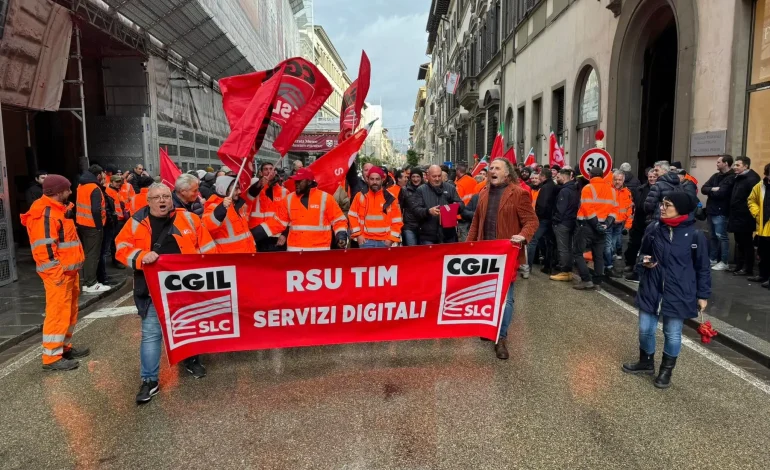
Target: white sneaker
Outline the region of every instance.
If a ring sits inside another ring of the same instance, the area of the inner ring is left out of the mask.
[[[617,255],[614,255],[614,260],[622,260],[623,258],[623,256],[619,255],[615,254]]]
[[[711,268],[712,270],[717,271],[724,271],[728,269],[728,265],[722,262],[719,262]]]
[[[719,263],[715,260],[710,260],[710,266],[714,267],[715,265]]]
[[[84,286],[82,290],[83,292],[92,294],[96,293],[100,293],[108,291],[112,289],[112,287],[105,285],[102,284],[97,282],[97,283],[92,286],[88,287]]]

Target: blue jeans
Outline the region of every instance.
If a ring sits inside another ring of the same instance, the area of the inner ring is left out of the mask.
[[[419,245],[424,246],[428,246],[432,245],[437,244],[437,242],[427,241],[420,241]]]
[[[549,236],[549,232],[551,231],[551,220],[543,220],[539,222],[538,229],[529,243],[526,248],[527,258],[527,263],[530,267],[534,264],[536,251],[538,244],[543,237]],[[543,254],[546,261],[550,258],[544,252]],[[547,265],[544,260],[545,265]]]
[[[618,243],[622,243],[622,233],[624,226],[623,224],[614,224],[608,227],[605,233],[605,243],[604,254],[605,270],[609,269],[613,267],[613,256],[615,253],[616,247]]]
[[[370,240],[367,239],[363,244],[358,247],[361,248],[378,248],[387,247],[387,246],[384,241]]]
[[[709,244],[709,254],[710,260],[727,264],[729,259],[729,237],[727,231],[727,216],[716,215],[718,216],[709,216],[709,223],[710,235]]]
[[[418,235],[416,231],[402,229],[402,241],[404,246],[418,246],[419,244],[418,239]]]
[[[500,330],[499,339],[505,339],[507,336],[507,332],[510,324],[512,320],[514,308],[514,282],[512,282],[509,287],[505,301],[505,305],[502,322]]]
[[[664,338],[665,338],[663,352],[667,355],[673,357],[678,357],[681,349],[681,339],[684,319],[664,316],[662,317]],[[639,313],[639,338],[640,348],[647,354],[654,355],[656,347],[656,330],[659,319],[658,315],[648,313],[641,311]]]
[[[159,373],[162,344],[163,337],[161,327],[158,320],[157,311],[154,305],[150,305],[147,315],[142,321],[142,335],[140,349],[140,370],[142,380],[148,380],[157,381]]]

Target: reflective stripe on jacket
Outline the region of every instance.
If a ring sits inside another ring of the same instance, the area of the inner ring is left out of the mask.
[[[106,222],[106,210],[104,197],[101,188],[95,183],[79,184],[76,191],[76,223],[81,226],[99,228],[103,227]],[[96,223],[94,217],[94,213],[100,213],[101,219],[101,224]],[[98,199],[100,205],[96,208],[93,203]],[[98,192],[98,198],[94,197],[93,195],[94,191]]]
[[[400,207],[396,198],[388,191],[381,191],[374,193],[370,189],[357,194],[354,198],[348,215],[352,237],[362,236],[367,240],[400,242],[401,238],[401,230],[404,224]]]
[[[135,195],[135,192],[132,185],[126,181],[121,187],[120,192],[119,192],[125,204],[127,210],[131,215],[131,206],[132,200]]]
[[[109,186],[105,189],[108,196],[114,200],[115,206],[115,210],[119,221],[125,220],[128,216],[128,212],[125,201],[122,197],[121,193],[117,191],[113,188]]]
[[[21,215],[21,222],[27,229],[33,255],[37,268],[37,272],[42,276],[60,276],[66,272],[76,272],[81,268],[85,258],[74,221],[66,217],[67,209],[64,205],[47,196],[44,196],[34,202],[28,212]]]
[[[617,217],[614,223],[624,223],[625,229],[630,229],[632,225],[634,215],[633,198],[630,190],[626,186],[620,190],[616,190],[618,207],[617,212]]]
[[[152,232],[149,217],[150,212],[149,207],[145,207],[130,218],[116,238],[116,258],[122,263],[136,270],[142,270],[142,260],[152,249]],[[175,239],[182,254],[212,254],[217,252],[216,244],[198,216],[182,209],[177,209],[169,216],[173,218],[173,226],[170,233]]]
[[[596,218],[599,223],[605,222],[609,216],[618,219],[618,205],[616,192],[614,188],[610,185],[601,177],[593,177],[590,181],[581,191],[581,197],[580,206],[576,219],[585,221]]]
[[[284,204],[289,193],[287,189],[277,184],[272,187],[262,190],[258,196],[251,205],[252,209],[248,221],[249,228],[252,229],[258,226],[267,220],[272,219],[275,215],[277,206]],[[267,195],[267,191],[271,191],[272,199]]]
[[[235,200],[226,210],[221,209],[217,210],[224,200],[221,196],[214,194],[208,200],[205,207],[202,222],[218,246],[218,253],[256,253],[255,242],[249,228],[247,219],[248,215],[248,204],[243,203],[242,211],[235,211],[236,204]],[[223,220],[219,220],[220,212],[225,214]]]
[[[286,199],[286,203],[278,206],[274,217],[265,221],[261,226],[270,237],[276,237],[289,226],[290,230],[287,242],[287,251],[321,251],[330,249],[332,230],[335,234],[347,231],[347,222],[345,216],[331,195],[312,187],[308,196],[307,208],[301,201],[301,197],[294,193],[290,193]]]

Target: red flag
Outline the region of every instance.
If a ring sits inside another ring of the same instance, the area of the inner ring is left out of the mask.
[[[361,117],[361,111],[370,86],[370,77],[371,69],[368,57],[364,51],[362,53],[358,78],[348,87],[343,96],[340,118],[340,133],[339,142],[342,142],[350,136],[360,123]]]
[[[280,125],[281,129],[273,144],[274,148],[282,155],[286,154],[298,136],[321,107],[333,90],[327,79],[313,64],[302,58],[293,58],[283,62],[274,69],[229,77],[218,80],[223,98],[223,107],[231,128],[231,133],[219,149],[218,154],[223,163],[232,169],[239,168],[244,159],[251,160],[260,148],[270,120]],[[241,187],[247,187],[254,172],[252,161],[248,161],[240,177]]]
[[[552,130],[551,131],[549,137],[549,162],[550,166],[558,165],[562,168],[565,164],[564,153],[557,140],[556,136]]]
[[[503,152],[504,144],[503,137],[504,129],[504,125],[505,124],[501,123],[498,132],[494,141],[492,149],[489,156],[491,161],[497,158],[503,157]]]
[[[333,195],[337,189],[344,180],[346,175],[357,155],[357,153],[366,139],[373,123],[370,123],[367,127],[358,131],[336,147],[312,163],[309,167],[313,172],[319,189]],[[294,180],[287,180],[283,185],[290,191],[295,191]]]
[[[163,183],[173,191],[175,186],[175,181],[182,173],[169,156],[165,148],[161,147],[160,150],[160,175]]]
[[[525,161],[524,165],[528,167],[536,165],[535,155],[534,152],[534,148],[532,147]]]
[[[485,156],[482,160],[478,162],[471,172],[471,176],[475,178],[478,174],[488,166],[489,162],[489,157]]]
[[[512,164],[516,165],[517,162],[516,159],[515,151],[513,147],[510,147],[503,156],[503,158],[505,158],[509,160]]]

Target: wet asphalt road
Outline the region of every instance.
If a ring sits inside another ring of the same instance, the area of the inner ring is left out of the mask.
[[[90,346],[92,353],[75,372],[53,374],[40,371],[39,355],[32,351],[0,367],[0,469],[256,468],[275,469],[318,468],[646,468],[767,468],[767,446],[770,433],[770,386],[733,366],[715,363],[700,347],[684,347],[669,391],[655,390],[650,379],[622,374],[619,364],[637,355],[636,316],[597,292],[575,292],[567,283],[555,283],[538,273],[516,285],[516,315],[509,334],[510,361],[496,360],[491,343],[470,339],[348,345],[223,354],[203,357],[210,375],[198,381],[177,367],[161,367],[161,393],[148,405],[137,407],[133,401],[138,388],[140,321],[134,314],[85,320],[74,344]]]

